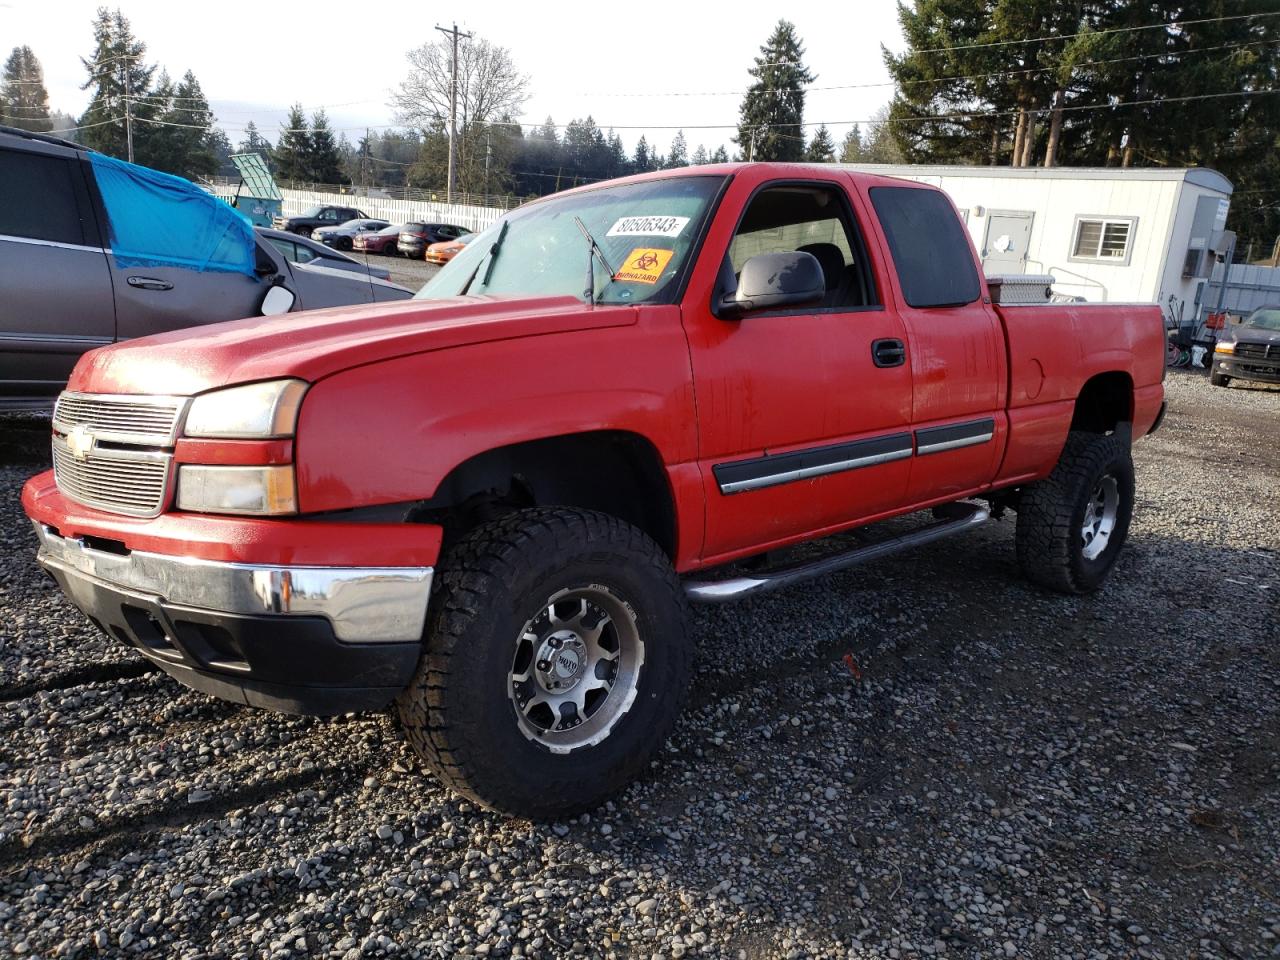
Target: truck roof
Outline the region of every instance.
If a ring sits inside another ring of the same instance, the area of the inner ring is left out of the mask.
[[[20,128],[0,124],[0,133],[21,137],[25,139],[33,140],[78,150],[85,150],[84,146],[69,140],[48,134],[36,132]]]

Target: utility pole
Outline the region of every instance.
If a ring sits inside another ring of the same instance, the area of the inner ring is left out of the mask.
[[[458,73],[458,43],[460,38],[471,38],[472,34],[459,32],[455,21],[450,30],[438,25],[434,28],[451,37],[452,45],[450,96],[449,141],[446,196],[449,203],[453,202],[456,160],[456,128]]]
[[[483,202],[487,203],[487,194],[488,196],[490,169],[492,156],[491,139],[491,129],[486,127],[486,146],[484,191],[486,198]]]
[[[127,57],[123,60],[125,96],[125,109],[127,152],[127,158],[130,163],[134,163],[133,130],[131,75],[131,59]]]

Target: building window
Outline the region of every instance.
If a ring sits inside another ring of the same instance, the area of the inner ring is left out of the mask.
[[[1130,261],[1132,239],[1136,226],[1136,218],[1121,218],[1085,217],[1076,217],[1071,259],[1078,260],[1126,264]]]

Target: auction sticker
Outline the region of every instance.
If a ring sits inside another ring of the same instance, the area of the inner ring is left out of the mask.
[[[610,237],[623,236],[659,236],[673,238],[680,234],[689,221],[690,217],[672,216],[634,216],[619,218],[605,235]]]
[[[656,284],[673,255],[674,251],[650,248],[635,248],[627,257],[621,269],[614,275],[613,280],[650,284]]]

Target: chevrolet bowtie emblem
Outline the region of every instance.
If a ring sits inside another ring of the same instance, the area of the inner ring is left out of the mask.
[[[82,424],[73,427],[67,434],[66,439],[67,445],[74,459],[81,462],[86,460],[94,448],[95,440],[93,433],[87,426]]]

